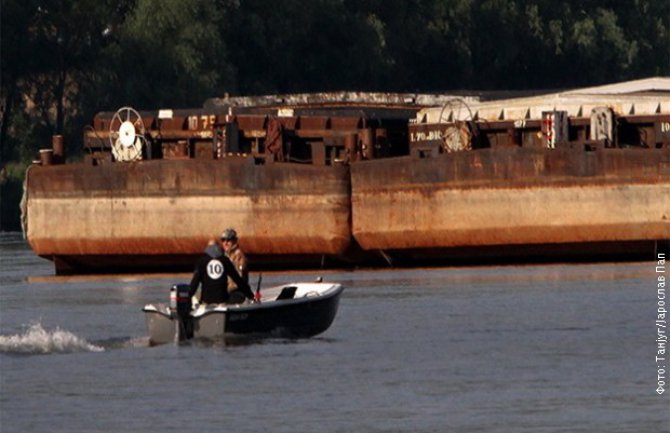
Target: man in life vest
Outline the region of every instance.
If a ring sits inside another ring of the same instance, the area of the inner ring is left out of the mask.
[[[236,270],[232,262],[227,258],[219,245],[213,240],[211,240],[204,252],[203,256],[198,259],[196,263],[194,273],[190,285],[190,296],[194,295],[200,285],[202,285],[200,303],[242,303],[246,298],[253,300],[254,296],[247,282],[242,279]],[[228,276],[238,285],[236,290],[232,295],[228,291]]]

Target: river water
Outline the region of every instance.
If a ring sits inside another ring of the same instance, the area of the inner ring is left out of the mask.
[[[188,274],[115,277],[54,277],[51,263],[34,256],[18,234],[1,234],[0,239],[0,432],[215,432],[670,432],[668,393],[657,395],[655,262],[450,268],[264,274],[264,286],[318,277],[345,284],[337,318],[329,330],[312,339],[245,341],[207,345],[200,343],[148,347],[142,305],[167,299],[170,284],[189,280]]]

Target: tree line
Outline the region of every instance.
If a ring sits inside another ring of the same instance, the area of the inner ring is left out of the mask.
[[[346,90],[401,92],[437,92],[455,90],[550,89],[590,85],[658,75],[670,75],[670,2],[651,0],[157,0],[2,0],[0,11],[1,25],[0,165],[34,159],[37,148],[49,146],[51,134],[64,134],[70,156],[80,147],[82,130],[96,112],[128,105],[141,109],[200,107],[206,98],[215,96]]]

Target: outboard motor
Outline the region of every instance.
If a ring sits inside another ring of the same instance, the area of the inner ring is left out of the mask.
[[[192,304],[190,293],[190,286],[187,284],[176,284],[171,287],[170,294],[170,309],[171,315],[179,324],[179,340],[190,338],[193,336],[193,322],[191,314]]]

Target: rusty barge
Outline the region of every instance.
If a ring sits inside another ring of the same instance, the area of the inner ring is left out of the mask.
[[[465,263],[482,260],[527,260],[580,257],[614,258],[653,253],[658,243],[670,240],[670,78],[655,78],[616,85],[511,99],[491,100],[476,96],[346,93],[210,99],[200,109],[140,111],[125,107],[115,112],[99,113],[84,134],[86,157],[78,163],[65,163],[61,138],[54,137],[53,148],[43,150],[41,161],[28,169],[23,207],[24,229],[28,242],[38,255],[53,260],[57,273],[187,269],[209,239],[231,225],[241,234],[241,242],[256,268],[353,266],[362,264]]]

